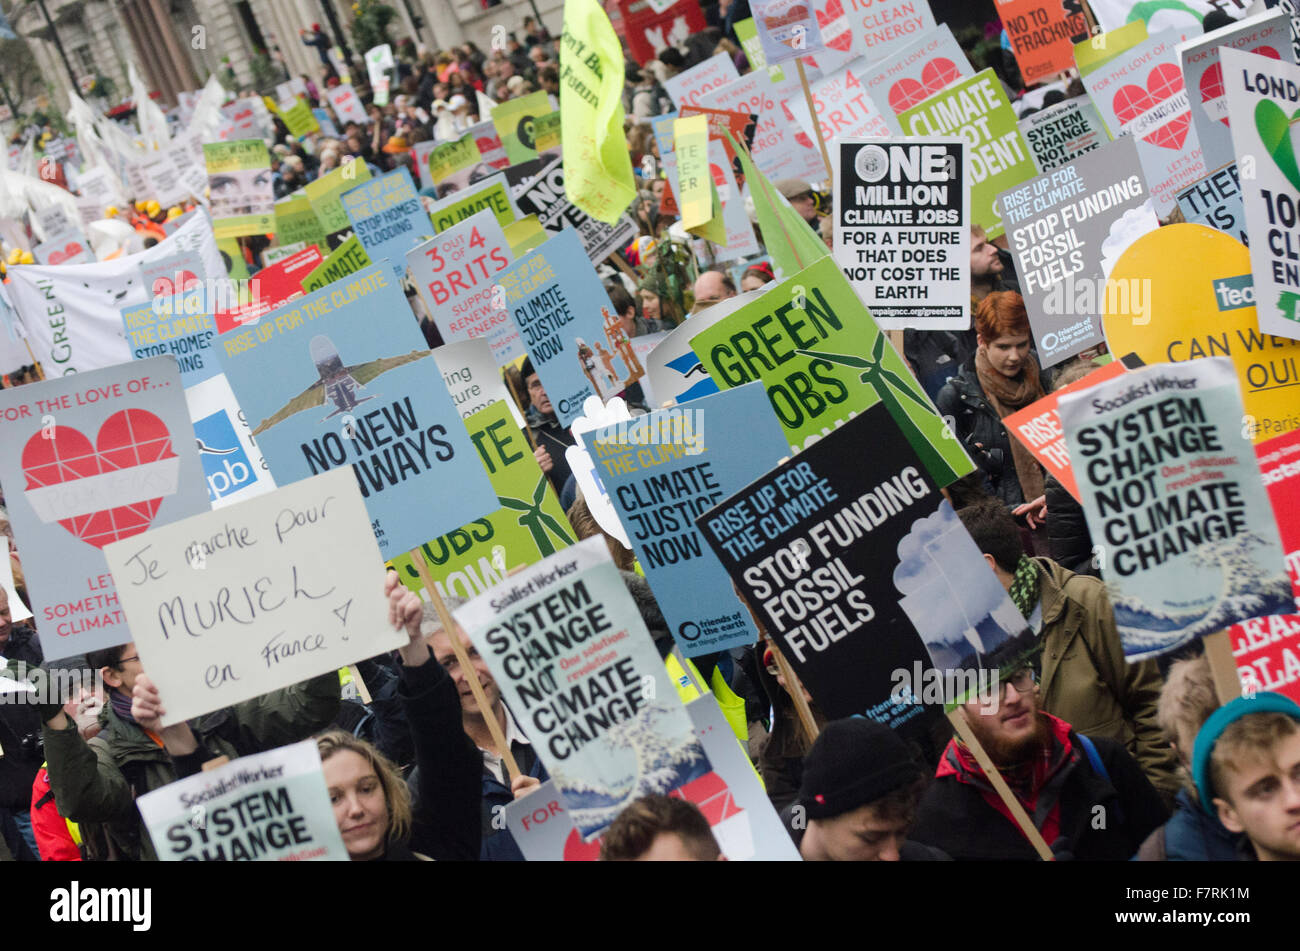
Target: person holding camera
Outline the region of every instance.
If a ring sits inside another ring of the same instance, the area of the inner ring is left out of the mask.
[[[1023,300],[1019,292],[1003,291],[990,293],[979,303],[975,316],[977,350],[939,392],[937,407],[984,475],[988,493],[1005,504],[1034,541],[1034,553],[1046,553],[1042,529],[1047,517],[1043,469],[1029,451],[1008,434],[1001,420],[1045,396],[1036,359],[1030,351],[1031,333]]]

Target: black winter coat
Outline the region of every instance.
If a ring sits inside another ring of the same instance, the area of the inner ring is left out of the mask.
[[[1075,731],[1069,732],[1076,759],[1062,768],[1069,770],[1060,794],[1060,833],[1076,861],[1125,861],[1134,855],[1147,836],[1168,819],[1168,811],[1137,763],[1119,743],[1101,738],[1092,739],[1109,780],[1094,772],[1083,753]],[[923,797],[908,839],[940,848],[956,860],[1037,860],[1037,853],[1018,827],[986,801],[980,789],[949,774],[933,779]]]
[[[958,438],[986,477],[989,493],[1009,507],[1015,507],[1026,501],[1017,476],[1009,436],[996,410],[982,391],[972,355],[940,391],[936,403],[941,415],[950,420]],[[977,443],[982,445],[982,449],[976,448]]]
[[[1055,477],[1049,473],[1045,478],[1045,493],[1047,508],[1046,528],[1050,549],[1050,556],[1053,561],[1075,573],[1099,577],[1099,571],[1092,565],[1093,544],[1082,507]]]

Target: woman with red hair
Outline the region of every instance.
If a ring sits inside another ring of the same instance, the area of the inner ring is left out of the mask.
[[[1030,350],[1030,330],[1023,300],[1019,293],[1004,291],[991,293],[979,303],[975,316],[978,346],[976,352],[938,394],[937,406],[988,480],[990,493],[1006,504],[1031,531],[1041,527],[1046,517],[1043,469],[1023,445],[1009,436],[1001,420],[1044,396],[1037,362]]]

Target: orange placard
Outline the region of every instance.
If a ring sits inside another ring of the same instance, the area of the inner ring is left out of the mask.
[[[1088,38],[1089,32],[1080,0],[1011,0],[998,4],[998,14],[1006,31],[1024,82],[1028,85],[1075,66],[1074,44]]]

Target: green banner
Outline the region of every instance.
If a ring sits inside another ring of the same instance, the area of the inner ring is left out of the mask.
[[[294,105],[280,111],[280,117],[285,124],[290,134],[300,138],[309,134],[321,131],[319,123],[305,98],[298,96]]]
[[[491,110],[491,119],[511,164],[518,164],[538,157],[538,148],[536,144],[536,118],[552,111],[548,96],[545,92],[539,91],[503,102]]]
[[[431,181],[435,184],[440,184],[460,172],[472,167],[481,161],[481,154],[473,135],[467,134],[458,139],[440,144],[429,152],[428,165]]]
[[[304,191],[325,232],[329,234],[350,228],[350,221],[340,201],[341,193],[370,179],[369,169],[363,160],[354,159],[304,187]]]
[[[431,575],[442,594],[472,598],[505,579],[510,571],[536,564],[540,559],[575,543],[573,531],[547,479],[536,462],[528,440],[514,422],[505,401],[497,401],[468,417],[464,422],[503,508],[421,546]],[[409,553],[391,559],[406,586],[418,593],[422,587]]]
[[[435,208],[430,214],[436,233],[443,231],[484,209],[491,210],[495,218],[503,228],[516,220],[506,187],[503,182],[495,182],[491,185],[480,189],[463,199]]]
[[[354,234],[341,244],[323,260],[321,264],[303,279],[302,285],[304,292],[312,292],[343,277],[368,267],[373,263],[361,244],[359,238]]]
[[[854,416],[881,401],[940,486],[946,486],[975,467],[937,412],[905,362],[867,312],[833,258],[826,256],[690,339],[691,347],[720,389],[728,389],[758,379],[765,383],[770,403],[786,433],[794,454]]]
[[[304,197],[282,201],[275,206],[277,241],[280,246],[301,242],[305,245],[314,244],[324,249],[326,243],[326,234],[309,198]]]

